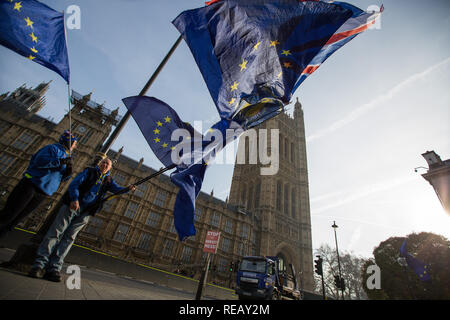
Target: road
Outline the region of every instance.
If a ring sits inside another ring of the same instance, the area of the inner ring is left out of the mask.
[[[195,294],[189,292],[167,287],[147,281],[134,279],[91,268],[80,266],[81,275],[80,279],[81,289],[69,289],[66,284],[66,280],[71,274],[66,273],[68,265],[65,264],[62,270],[63,282],[59,283],[54,283],[46,280],[29,278],[25,274],[12,270],[0,268],[0,300],[9,299],[24,299],[29,300],[42,299],[49,300],[60,299],[113,300],[125,300],[129,299],[138,300],[191,300],[195,298]],[[13,256],[14,250],[6,248],[0,248],[0,262],[7,261]],[[203,299],[208,299],[208,297],[203,297]]]

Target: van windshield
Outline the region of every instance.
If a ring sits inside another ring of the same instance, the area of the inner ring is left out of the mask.
[[[241,264],[240,269],[242,271],[247,271],[259,273],[265,273],[266,267],[266,261],[264,260],[243,260]]]

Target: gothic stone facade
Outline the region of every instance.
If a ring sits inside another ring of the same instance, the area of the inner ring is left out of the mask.
[[[288,263],[293,263],[303,288],[311,291],[313,287],[311,232],[303,121],[301,106],[297,104],[293,120],[284,114],[262,125],[268,128],[280,128],[283,145],[279,174],[272,176],[259,176],[258,165],[236,165],[231,188],[230,201],[219,200],[212,194],[200,193],[196,203],[195,223],[197,234],[184,242],[179,242],[173,224],[173,208],[178,189],[166,175],[162,175],[139,186],[135,192],[120,196],[106,204],[81,232],[76,243],[128,260],[199,278],[206,256],[202,250],[207,230],[216,230],[222,232],[217,254],[212,258],[211,280],[222,285],[232,285],[235,277],[229,270],[230,263],[238,261],[245,255],[278,255]],[[58,124],[35,114],[45,105],[44,95],[50,83],[42,83],[33,89],[22,86],[12,93],[0,95],[0,205],[4,204],[9,193],[21,178],[32,155],[43,146],[56,142],[61,132],[69,127],[69,118],[67,114]],[[91,94],[83,96],[73,91],[72,96],[72,130],[80,142],[74,154],[75,161],[74,176],[90,165],[102,144],[120,119],[116,110],[112,112],[91,100]],[[128,185],[156,171],[142,164],[144,159],[137,161],[124,156],[122,147],[118,152],[110,150],[108,155],[114,162],[112,175],[119,184]],[[38,230],[56,202],[67,189],[69,182],[61,185],[57,193],[47,200],[28,218],[19,225],[25,229]],[[260,188],[257,201],[251,187]]]

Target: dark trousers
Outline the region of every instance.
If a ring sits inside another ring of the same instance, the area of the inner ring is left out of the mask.
[[[23,219],[27,216],[43,202],[47,197],[44,193],[37,188],[28,178],[23,178],[11,192],[3,209],[0,213],[0,236],[8,232]]]

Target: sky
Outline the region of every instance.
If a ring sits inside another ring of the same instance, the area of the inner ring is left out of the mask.
[[[432,232],[450,238],[450,215],[444,211],[431,185],[420,176],[427,170],[413,171],[417,167],[428,167],[421,153],[433,150],[444,160],[450,158],[450,2],[446,0],[354,0],[349,2],[363,9],[384,4],[385,9],[377,27],[361,34],[335,53],[296,90],[291,102],[299,98],[304,110],[306,135],[313,250],[324,244],[336,247],[332,224],[336,220],[339,249],[363,257],[371,257],[374,248],[390,237],[407,235],[413,232]],[[71,88],[82,94],[92,93],[92,99],[112,110],[118,107],[122,116],[126,111],[121,99],[138,94],[178,37],[178,32],[171,23],[182,11],[203,6],[205,2],[197,0],[99,0],[93,1],[41,0],[58,11],[66,10],[71,5],[78,5],[81,13],[80,29],[67,30],[71,76]],[[203,120],[203,130],[220,119],[198,68],[186,44],[183,40],[147,94],[161,99],[173,107],[184,121]],[[24,83],[33,87],[44,81],[53,80],[46,96],[46,106],[39,114],[59,122],[68,110],[66,83],[57,74],[0,46],[0,93],[11,91]],[[153,154],[132,118],[111,148],[117,150],[124,145],[124,155],[139,160],[142,156],[146,165],[159,169],[162,165]],[[224,200],[229,194],[234,164],[214,164],[208,169],[202,190]]]

